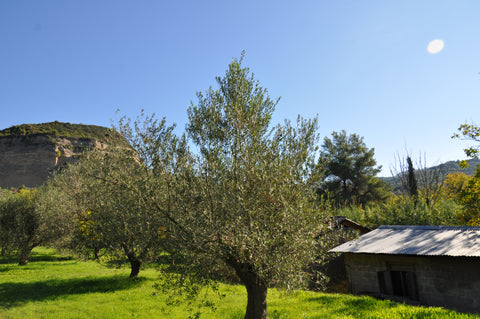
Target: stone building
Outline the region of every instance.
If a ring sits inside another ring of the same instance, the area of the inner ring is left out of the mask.
[[[383,226],[362,236],[356,240],[350,241],[334,248],[330,251],[344,253],[348,285],[350,293],[359,294],[367,294],[402,301],[413,304],[445,307],[465,312],[480,312],[480,227],[415,226]]]

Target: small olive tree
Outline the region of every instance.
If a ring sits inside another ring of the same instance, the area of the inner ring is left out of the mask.
[[[161,217],[154,209],[150,202],[145,201],[146,195],[153,192],[147,187],[156,187],[150,183],[144,183],[153,172],[150,164],[145,163],[131,147],[111,141],[110,146],[105,150],[93,150],[78,163],[64,170],[55,180],[56,185],[72,198],[75,203],[70,209],[76,215],[77,225],[74,240],[74,248],[90,248],[94,250],[97,257],[100,248],[104,248],[107,253],[115,255],[122,254],[126,256],[131,266],[130,277],[135,277],[139,274],[142,264],[158,255],[164,244],[164,224]],[[159,134],[174,135],[169,134],[173,128],[160,124],[152,120]],[[120,125],[126,136],[130,128],[121,121]],[[162,145],[168,145],[174,142],[168,141],[157,141]],[[156,188],[157,192],[162,193],[161,188]]]
[[[19,265],[26,265],[28,261],[32,249],[40,245],[50,244],[54,244],[68,236],[73,228],[72,220],[66,208],[66,198],[50,184],[48,184],[35,190],[21,189],[17,193],[5,197],[0,203],[0,229],[2,242],[2,246],[11,248],[18,251],[19,261]]]
[[[5,210],[6,211],[5,207],[10,196],[13,196],[13,194],[10,190],[0,189],[0,241],[1,255],[4,256],[9,255],[13,249],[12,245],[12,241],[6,228],[2,221]]]

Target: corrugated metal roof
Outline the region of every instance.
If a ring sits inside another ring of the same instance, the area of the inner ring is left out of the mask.
[[[375,230],[363,235],[357,239],[343,244],[332,249],[331,252],[365,253],[378,254],[417,255],[440,256],[457,256],[480,257],[480,227],[461,227],[439,226],[381,226]]]

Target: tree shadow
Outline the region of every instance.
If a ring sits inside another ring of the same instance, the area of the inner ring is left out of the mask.
[[[73,260],[76,259],[72,256],[62,256],[55,252],[50,253],[40,252],[42,253],[32,252],[31,253],[29,257],[29,262],[47,262],[66,261]],[[0,259],[0,265],[3,264],[15,264],[19,262],[17,254],[11,254],[13,255],[6,256],[2,256]]]
[[[32,262],[45,261],[49,262],[64,261],[68,261],[76,259],[72,256],[59,256],[55,254],[48,255],[44,254],[40,254],[38,255],[34,255],[30,256],[29,261]]]
[[[123,275],[113,275],[115,276],[74,278],[65,280],[54,279],[29,283],[19,283],[17,282],[0,284],[0,307],[10,308],[25,302],[35,301],[39,301],[47,299],[55,299],[61,296],[66,295],[93,293],[102,293],[128,289],[137,285],[144,281],[144,278],[137,278],[134,280],[128,278]]]
[[[7,264],[11,264],[18,263],[18,257],[16,255],[10,254],[12,255],[5,256],[1,256],[0,259],[0,265]]]

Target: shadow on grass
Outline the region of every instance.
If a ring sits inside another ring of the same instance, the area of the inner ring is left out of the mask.
[[[54,252],[50,253],[46,253],[42,252],[43,253],[32,252],[29,258],[29,262],[46,262],[67,261],[72,260],[75,258],[72,256],[65,256],[57,255],[59,254]],[[18,256],[14,254],[9,256],[4,256],[0,258],[0,264],[14,264],[18,263]]]
[[[49,255],[41,254],[33,254],[29,259],[30,262],[45,261],[49,262],[64,261],[74,260],[74,257],[70,256],[61,256],[54,254]]]
[[[128,289],[141,283],[146,279],[140,278],[133,280],[122,275],[116,275],[114,276],[75,278],[64,280],[59,280],[55,279],[28,283],[6,283],[0,284],[0,307],[9,308],[25,302],[34,301],[39,301],[47,299],[54,299],[64,295],[82,294],[91,293],[102,293]]]
[[[1,257],[0,260],[0,265],[7,264],[11,264],[18,263],[18,258],[15,256],[9,256],[7,257]]]

